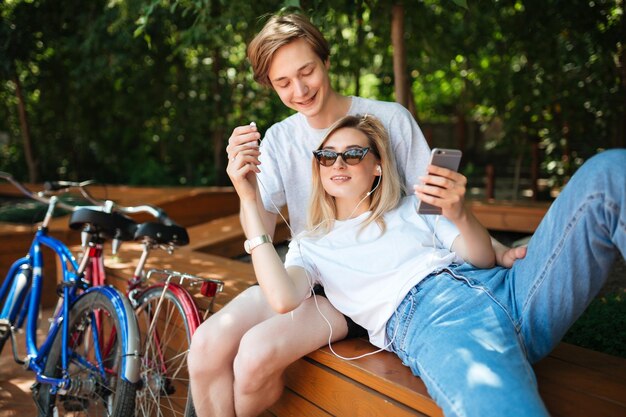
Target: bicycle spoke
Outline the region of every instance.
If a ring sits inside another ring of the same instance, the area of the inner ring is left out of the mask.
[[[142,367],[142,378],[143,386],[140,392],[141,397],[136,408],[136,412],[145,416],[186,416],[190,407],[188,403],[189,383],[187,364],[190,337],[187,319],[179,302],[171,292],[163,293],[163,287],[154,287],[145,293],[137,312],[143,344]]]
[[[113,412],[113,405],[116,394],[119,367],[121,363],[121,356],[120,347],[117,341],[116,324],[109,312],[91,308],[84,309],[80,315],[76,316],[70,331],[71,337],[68,349],[69,358],[67,371],[71,382],[67,392],[58,396],[59,411],[64,410],[66,416],[111,416]],[[60,362],[57,358],[57,369],[56,373],[60,373]]]

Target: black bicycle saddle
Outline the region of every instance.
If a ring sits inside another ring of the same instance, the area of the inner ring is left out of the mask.
[[[75,230],[81,230],[87,225],[91,225],[91,232],[102,234],[106,237],[116,239],[123,241],[130,241],[134,240],[135,232],[137,228],[137,223],[130,218],[116,212],[110,213],[102,212],[84,208],[74,211],[71,215],[69,223],[70,227]]]
[[[173,244],[177,246],[184,246],[189,244],[189,237],[185,228],[177,225],[165,225],[161,223],[151,222],[147,222],[139,225],[136,230],[134,236],[137,241],[146,237],[154,241],[159,244]]]

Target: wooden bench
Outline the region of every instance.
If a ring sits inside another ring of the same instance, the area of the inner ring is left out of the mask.
[[[187,228],[189,234],[190,244],[182,248],[183,251],[194,251],[213,254],[231,258],[237,257],[245,254],[243,247],[245,236],[242,229],[238,213],[223,217]],[[274,240],[278,242],[286,241],[291,235],[288,228],[281,218],[277,218]]]
[[[381,416],[442,416],[441,411],[428,394],[423,383],[391,353],[385,352],[354,361],[345,361],[336,357],[324,347],[295,362],[286,371],[286,390],[280,400],[264,413],[264,417],[277,416]],[[553,416],[626,416],[626,360],[566,344],[560,344],[554,352],[535,366],[540,392]],[[250,264],[204,253],[179,251],[172,256],[158,251],[150,259],[149,266],[172,269],[222,279],[226,283],[224,293],[218,295],[215,306],[217,310],[244,289],[256,281]],[[108,274],[118,286],[122,283],[121,279],[131,273],[139,250],[138,245],[127,245],[118,261],[107,263]],[[354,356],[376,349],[364,339],[352,339],[333,344],[334,350],[342,356]],[[200,307],[207,308],[206,299],[196,297]]]
[[[472,211],[476,217],[487,229],[491,230],[512,232],[533,233],[537,227],[550,206],[549,202],[514,202],[496,201],[468,200],[466,204]]]

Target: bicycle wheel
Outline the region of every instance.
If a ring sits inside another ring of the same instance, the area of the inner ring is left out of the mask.
[[[121,327],[130,320],[120,320],[114,303],[106,291],[97,291],[88,292],[79,298],[70,311],[68,339],[68,374],[71,378],[70,387],[62,394],[53,395],[44,383],[35,392],[36,401],[39,406],[40,417],[49,417],[63,414],[61,408],[70,416],[133,416],[136,384],[123,377],[127,372],[129,364],[127,341],[127,335],[137,331]],[[63,374],[61,359],[63,339],[61,330],[56,335],[45,366],[44,375],[59,378]],[[120,295],[118,299],[129,302]]]
[[[189,376],[187,366],[187,359],[191,338],[200,321],[192,299],[186,291],[171,283],[166,291],[163,285],[150,286],[138,298],[138,306],[136,310],[143,350],[141,364],[141,383],[138,389],[135,412],[136,416],[163,416],[190,417],[195,416],[189,385]]]

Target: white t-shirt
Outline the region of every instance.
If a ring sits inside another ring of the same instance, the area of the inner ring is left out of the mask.
[[[318,147],[328,129],[315,129],[310,127],[305,116],[300,113],[296,113],[286,119],[271,126],[266,132],[261,145],[259,184],[260,193],[266,210],[275,213],[285,205],[288,207],[290,224],[296,234],[305,229],[306,217],[311,191],[312,177],[311,161],[313,157],[312,152]],[[348,115],[372,115],[380,119],[389,134],[392,152],[395,156],[400,178],[406,181],[407,190],[412,190],[413,184],[418,184],[418,176],[424,175],[429,158],[430,150],[418,125],[407,109],[397,103],[379,101],[351,96],[352,100]]]
[[[410,289],[432,272],[454,262],[463,263],[462,259],[450,250],[459,232],[453,224],[443,217],[436,221],[436,216],[422,216],[416,213],[417,199],[414,195],[402,199],[398,207],[384,216],[387,230],[381,235],[381,228],[374,222],[359,232],[362,221],[368,216],[369,212],[350,220],[336,222],[329,234],[321,236],[307,236],[306,232],[299,235],[290,243],[284,266],[300,266],[306,269],[312,282],[322,284],[328,299],[338,310],[368,330],[370,342],[381,348],[386,348],[385,327],[388,320]]]

